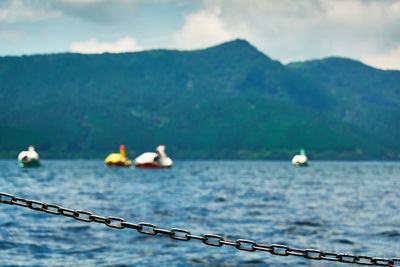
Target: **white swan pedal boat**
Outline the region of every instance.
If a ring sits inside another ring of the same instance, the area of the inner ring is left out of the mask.
[[[165,150],[165,146],[163,145],[159,145],[156,149],[157,153],[153,152],[146,152],[142,154],[134,160],[134,163],[135,167],[140,168],[148,169],[157,168],[171,168],[173,164],[173,161],[166,155]]]

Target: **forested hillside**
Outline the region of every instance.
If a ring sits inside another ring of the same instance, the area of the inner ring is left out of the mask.
[[[215,47],[193,51],[155,50],[133,53],[86,55],[71,53],[0,58],[0,157],[14,157],[30,144],[34,144],[42,157],[69,158],[101,158],[118,149],[119,144],[125,144],[130,157],[153,149],[160,143],[166,144],[168,154],[175,159],[289,159],[303,146],[311,159],[396,159],[400,157],[400,72],[378,70],[350,60],[333,58],[323,60],[290,64],[286,66],[271,59],[243,40],[236,40]]]

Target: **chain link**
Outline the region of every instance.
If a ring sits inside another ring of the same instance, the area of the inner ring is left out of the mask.
[[[390,259],[359,255],[343,254],[331,252],[324,252],[319,250],[309,249],[303,249],[291,248],[287,246],[279,244],[260,244],[250,240],[243,239],[231,240],[227,240],[218,235],[210,234],[203,234],[202,236],[194,235],[185,229],[173,228],[170,230],[158,228],[155,224],[142,222],[138,224],[127,222],[122,218],[109,216],[105,217],[94,215],[87,211],[68,209],[57,205],[44,203],[38,201],[21,198],[5,193],[0,192],[0,203],[11,205],[16,205],[56,215],[61,215],[73,218],[80,221],[89,222],[95,222],[104,224],[109,227],[119,229],[129,228],[137,230],[140,233],[150,235],[164,234],[175,240],[184,241],[188,241],[191,239],[201,240],[205,245],[220,247],[224,245],[232,246],[239,250],[251,252],[257,251],[268,252],[274,255],[283,256],[298,256],[313,260],[322,260],[333,261],[363,265],[372,265],[396,267],[400,267],[400,258],[394,258]]]

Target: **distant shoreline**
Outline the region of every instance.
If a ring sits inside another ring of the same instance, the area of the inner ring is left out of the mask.
[[[217,162],[243,162],[247,161],[252,162],[290,162],[292,159],[173,159],[178,162],[191,161],[199,161],[206,162],[204,161]],[[311,159],[310,161],[311,163],[316,162],[400,162],[400,160],[394,159],[314,159],[316,160]],[[42,158],[39,160],[44,161],[48,160],[53,161],[71,160],[82,161],[86,160],[91,161],[104,161],[104,159],[98,158]],[[17,161],[17,157],[13,158],[0,158],[0,161],[6,161],[13,160]]]

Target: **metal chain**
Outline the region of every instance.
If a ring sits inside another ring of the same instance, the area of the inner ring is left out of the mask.
[[[16,205],[56,215],[61,215],[74,218],[74,219],[86,222],[95,222],[104,224],[109,227],[120,229],[128,228],[137,230],[140,234],[153,235],[161,234],[168,235],[170,238],[181,241],[188,241],[192,239],[200,240],[205,245],[220,247],[224,245],[232,246],[239,250],[251,252],[258,251],[268,252],[274,255],[283,256],[298,256],[313,260],[318,260],[335,261],[345,263],[350,263],[364,265],[372,265],[398,267],[400,266],[400,258],[394,258],[390,259],[359,255],[344,254],[311,249],[303,249],[293,248],[279,244],[263,244],[257,243],[251,240],[242,239],[232,240],[227,240],[220,236],[212,234],[194,235],[190,232],[184,229],[177,228],[167,229],[162,229],[153,224],[142,222],[137,224],[128,222],[122,218],[109,216],[105,217],[98,216],[87,211],[68,209],[57,205],[16,197],[10,194],[0,192],[0,202],[5,204]]]

